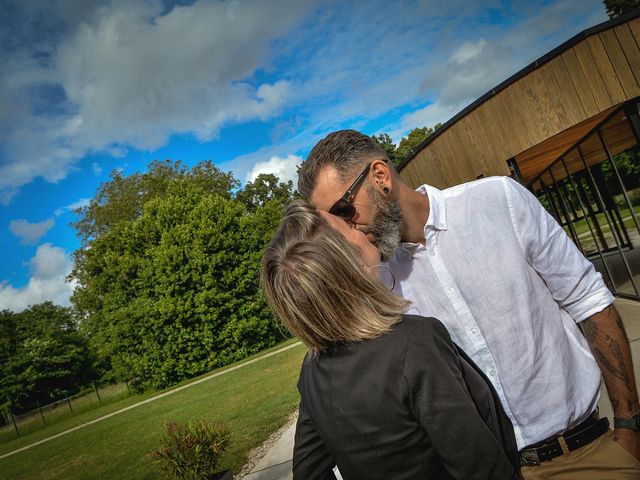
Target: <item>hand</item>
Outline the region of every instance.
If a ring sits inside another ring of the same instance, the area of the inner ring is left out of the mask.
[[[628,429],[620,428],[614,430],[614,440],[620,444],[624,449],[631,453],[634,457],[640,461],[640,434]]]

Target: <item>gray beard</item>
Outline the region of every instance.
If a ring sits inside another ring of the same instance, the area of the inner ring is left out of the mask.
[[[399,204],[395,201],[381,194],[375,189],[371,187],[370,195],[373,199],[377,209],[372,222],[368,226],[363,232],[370,234],[374,237],[376,246],[380,252],[382,261],[386,262],[391,259],[401,244],[401,228],[403,223],[402,212]]]

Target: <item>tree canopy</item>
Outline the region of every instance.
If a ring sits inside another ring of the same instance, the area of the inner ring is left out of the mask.
[[[410,131],[407,136],[403,137],[396,146],[388,133],[383,133],[370,137],[375,141],[384,149],[391,162],[396,166],[398,166],[413,154],[419,145],[424,141],[438,129],[443,125],[439,122],[433,127],[417,127]]]
[[[293,186],[292,180],[282,184],[274,174],[260,174],[254,181],[246,183],[245,187],[237,193],[235,199],[244,204],[248,211],[253,212],[260,207],[271,201],[275,201],[280,205],[284,206],[290,202],[292,198]]]
[[[417,147],[437,130],[441,126],[440,122],[433,127],[426,127],[416,128],[409,132],[407,136],[402,138],[398,145],[397,151],[397,155],[403,161],[413,154]]]
[[[607,15],[612,19],[635,9],[640,8],[640,0],[604,0],[603,2],[605,6]]]
[[[275,344],[282,336],[270,313],[259,287],[260,257],[280,219],[283,207],[293,196],[291,183],[281,183],[272,175],[262,175],[238,191],[238,181],[206,161],[189,170],[177,162],[153,162],[145,174],[126,177],[116,174],[100,188],[95,200],[80,212],[82,218],[75,224],[84,246],[75,253],[72,275],[80,283],[72,298],[73,307],[80,313],[82,331],[86,334],[104,372],[116,379],[137,379],[142,387],[160,388],[237,360]]]
[[[220,171],[211,161],[200,162],[191,171],[179,161],[174,162],[157,160],[150,163],[146,173],[136,173],[126,177],[118,170],[112,171],[110,180],[102,184],[88,206],[80,208],[75,211],[79,216],[79,220],[72,224],[84,245],[107,232],[120,223],[134,220],[142,215],[144,205],[155,198],[165,196],[170,183],[175,180],[190,181],[208,191],[227,198],[231,198],[233,190],[239,186],[239,182],[229,173]]]
[[[14,313],[7,310],[0,312],[0,409],[8,408],[17,413],[34,408],[39,404],[45,404],[75,392],[90,381],[92,372],[88,348],[84,337],[79,333],[70,309],[47,302],[31,307],[19,313]]]
[[[390,135],[386,133],[382,133],[378,135],[373,135],[371,138],[379,144],[385,151],[389,159],[394,165],[398,166],[398,161],[396,151],[396,146],[393,141]]]

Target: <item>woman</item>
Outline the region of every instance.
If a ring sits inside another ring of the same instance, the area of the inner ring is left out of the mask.
[[[436,319],[405,315],[407,302],[389,291],[374,274],[381,255],[361,231],[351,228],[344,220],[316,211],[304,202],[295,202],[289,208],[263,259],[262,281],[269,303],[288,329],[305,343],[309,350],[302,367],[298,386],[301,396],[300,410],[296,433],[293,463],[294,479],[334,479],[332,468],[337,465],[344,479],[519,479],[517,451],[512,427],[488,381],[464,354],[456,348],[444,326]]]

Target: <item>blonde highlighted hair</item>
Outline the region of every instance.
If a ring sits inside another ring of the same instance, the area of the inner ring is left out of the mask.
[[[331,228],[314,207],[303,201],[296,201],[289,206],[279,228],[265,252],[262,265],[262,286],[272,309],[290,331],[304,342],[311,352],[321,352],[334,342],[350,342],[375,338],[389,331],[400,320],[409,303],[388,290],[384,285],[365,270],[359,250]]]

